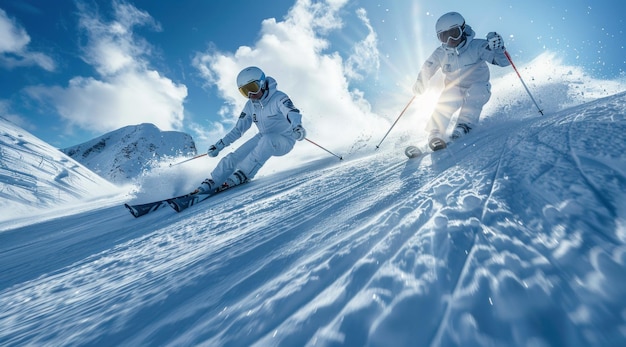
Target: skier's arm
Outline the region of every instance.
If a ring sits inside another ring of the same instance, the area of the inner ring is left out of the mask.
[[[228,146],[238,139],[251,127],[252,121],[252,116],[250,112],[246,106],[241,113],[234,128],[221,139],[224,145],[224,147]]]
[[[441,65],[441,59],[439,49],[436,49],[431,55],[424,63],[413,86],[413,91],[415,95],[420,95],[428,88],[430,80],[440,67]]]
[[[296,108],[293,103],[287,95],[283,95],[283,96],[279,98],[278,107],[281,113],[285,116],[287,120],[291,125],[292,129],[299,125],[301,125],[302,121],[302,116],[300,113],[299,109]]]
[[[490,63],[494,65],[501,66],[506,66],[511,65],[505,54],[505,49],[503,41],[501,36],[495,32],[491,32],[487,35],[487,39],[481,47],[481,58]]]
[[[281,113],[285,115],[286,119],[290,124],[292,129],[292,137],[299,141],[303,140],[306,136],[306,131],[302,125],[302,116],[299,110],[293,104],[293,103],[287,95],[282,95],[278,100],[278,107]]]
[[[252,118],[248,109],[247,104],[246,106],[240,115],[234,128],[222,138],[208,148],[207,153],[210,157],[217,157],[221,150],[228,146],[241,137],[250,127],[252,122]]]

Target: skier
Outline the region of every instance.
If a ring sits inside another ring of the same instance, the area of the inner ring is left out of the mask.
[[[424,63],[413,86],[413,92],[416,96],[420,95],[428,88],[429,80],[440,68],[445,76],[444,82],[445,86],[440,96],[436,107],[426,127],[428,133],[429,147],[434,151],[446,148],[446,143],[443,138],[453,114],[460,109],[456,124],[450,138],[456,140],[468,133],[478,122],[483,107],[491,96],[490,72],[486,62],[500,66],[508,66],[509,62],[506,56],[502,37],[495,32],[488,33],[486,40],[474,38],[475,33],[470,26],[466,24],[462,15],[456,12],[449,12],[440,17],[436,23],[436,33],[441,44]]]
[[[209,147],[207,154],[211,157],[216,157],[220,151],[238,139],[250,128],[253,122],[257,127],[259,132],[237,149],[222,158],[211,174],[211,177],[204,180],[194,193],[201,193],[210,192],[240,184],[252,179],[271,156],[282,156],[290,152],[297,141],[305,139],[306,132],[301,123],[301,114],[286,94],[276,89],[277,83],[272,77],[266,76],[262,70],[253,66],[242,70],[237,77],[237,85],[240,92],[243,96],[249,99],[244,107],[234,128],[221,139]]]

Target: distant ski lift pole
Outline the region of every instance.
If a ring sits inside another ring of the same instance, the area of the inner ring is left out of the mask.
[[[543,115],[543,110],[541,109],[531,93],[529,89],[523,79],[512,60],[510,54],[506,51],[504,52],[508,60],[513,68],[517,74],[523,86],[533,102],[537,108],[540,114]]]

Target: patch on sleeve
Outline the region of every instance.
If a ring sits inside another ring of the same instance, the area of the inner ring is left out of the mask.
[[[287,98],[283,100],[283,104],[288,108],[294,111],[299,113],[300,112],[294,105],[290,99],[291,98]]]
[[[246,113],[245,112],[241,112],[240,116],[238,117],[241,119],[246,117]]]

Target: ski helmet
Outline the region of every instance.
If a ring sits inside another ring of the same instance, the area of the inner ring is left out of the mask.
[[[247,98],[249,98],[251,94],[257,94],[265,88],[266,84],[266,77],[263,71],[257,67],[252,66],[244,69],[238,74],[237,79],[237,85],[239,90],[241,94]]]
[[[436,25],[436,31],[438,39],[443,43],[447,44],[450,39],[457,40],[461,38],[463,34],[465,27],[465,20],[462,15],[456,12],[450,12],[443,15],[437,20]]]

